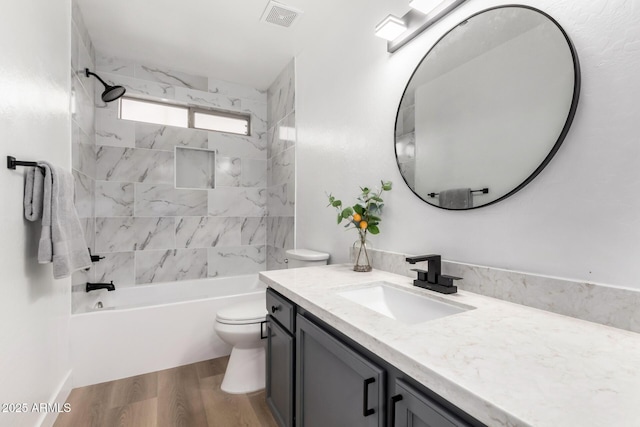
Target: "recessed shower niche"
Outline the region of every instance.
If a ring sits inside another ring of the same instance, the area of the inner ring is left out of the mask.
[[[186,189],[215,189],[216,152],[202,149],[175,147],[175,187]]]

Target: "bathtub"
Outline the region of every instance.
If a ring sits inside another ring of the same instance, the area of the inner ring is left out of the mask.
[[[113,293],[103,290],[74,295],[74,313],[71,317],[71,354],[73,370],[73,387],[79,387],[170,368],[230,354],[231,348],[218,337],[214,330],[215,317],[218,310],[229,305],[255,298],[264,293],[266,288],[255,275],[250,275],[136,286],[117,289]]]

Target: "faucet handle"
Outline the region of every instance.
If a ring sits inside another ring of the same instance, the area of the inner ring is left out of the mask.
[[[413,271],[417,272],[417,280],[422,281],[427,281],[427,275],[428,271],[427,270],[419,269],[415,268],[410,270]]]
[[[444,286],[453,286],[453,281],[456,280],[460,280],[463,278],[459,277],[452,276],[446,275],[440,275],[439,278],[439,284],[443,285]]]
[[[89,246],[88,250],[91,262],[94,263],[96,263],[103,259],[105,259],[105,256],[101,256],[92,254],[91,249]]]

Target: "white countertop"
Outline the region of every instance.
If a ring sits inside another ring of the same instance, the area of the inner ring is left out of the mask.
[[[599,426],[640,426],[640,334],[613,328],[462,291],[452,295],[444,295],[415,287],[410,278],[377,270],[367,273],[353,272],[348,264],[260,272],[262,281],[320,319],[370,350],[463,410],[489,426]],[[476,308],[471,310],[416,325],[406,325],[339,296],[337,292],[375,281],[386,281],[412,292]]]

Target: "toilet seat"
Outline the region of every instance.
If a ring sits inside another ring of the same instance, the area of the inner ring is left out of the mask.
[[[266,296],[261,297],[253,300],[235,304],[218,311],[216,315],[216,321],[219,323],[233,325],[239,325],[256,324],[264,322],[267,314],[266,305]]]

